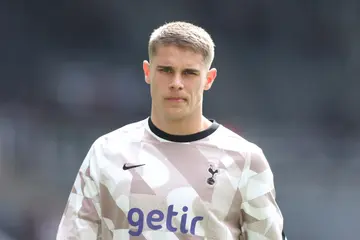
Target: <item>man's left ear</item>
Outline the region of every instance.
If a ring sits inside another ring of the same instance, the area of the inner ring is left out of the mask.
[[[213,68],[208,71],[207,76],[206,82],[204,90],[209,90],[211,87],[213,83],[214,82],[217,75],[217,70],[214,68]]]

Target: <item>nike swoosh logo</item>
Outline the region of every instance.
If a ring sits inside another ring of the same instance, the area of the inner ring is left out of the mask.
[[[127,170],[138,167],[143,166],[146,164],[133,165],[127,164],[125,163],[123,166],[123,170]]]

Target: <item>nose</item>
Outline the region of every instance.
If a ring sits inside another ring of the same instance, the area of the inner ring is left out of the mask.
[[[169,83],[169,88],[172,90],[182,90],[184,86],[183,87],[183,82],[181,78],[181,76],[174,76],[171,80],[170,85]]]

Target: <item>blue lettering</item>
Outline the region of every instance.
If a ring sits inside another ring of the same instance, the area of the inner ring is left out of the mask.
[[[182,215],[180,225],[180,231],[185,234],[189,231],[186,228],[186,224],[187,216],[186,212],[188,211],[188,207],[184,206],[183,209],[182,209],[185,214]]]
[[[150,228],[154,230],[158,230],[162,228],[162,226],[160,225],[154,225],[155,222],[159,223],[159,222],[163,221],[164,217],[164,213],[163,213],[159,210],[154,210],[150,211],[147,217],[147,224],[149,227]]]
[[[128,219],[129,224],[132,226],[137,227],[137,231],[129,230],[129,234],[132,236],[140,236],[143,230],[144,224],[144,213],[138,208],[133,208],[129,210],[127,219]],[[136,214],[135,217],[137,214],[137,220],[134,220],[134,214]]]
[[[173,205],[169,205],[168,208],[166,224],[167,229],[171,232],[176,232],[177,228],[172,226],[172,218],[178,214],[178,212],[175,212],[173,209],[174,206]]]
[[[203,217],[199,216],[198,216],[196,217],[195,217],[192,219],[190,233],[193,235],[195,235],[196,223],[199,221],[203,220]]]
[[[173,219],[175,217],[180,213],[174,211],[174,205],[169,205],[166,214],[157,209],[150,211],[146,217],[146,224],[144,221],[145,214],[141,209],[137,208],[133,208],[129,210],[127,218],[130,226],[135,228],[128,231],[131,236],[140,236],[144,229],[144,225],[147,224],[148,228],[154,230],[158,230],[162,229],[161,222],[166,221],[166,229],[171,232],[175,232],[179,229],[172,225]],[[182,209],[183,213],[181,216],[180,227],[180,232],[186,235],[189,231],[189,229],[186,229],[188,207],[184,206]],[[195,235],[196,224],[200,221],[203,220],[203,216],[196,216],[191,220],[190,229],[190,234]]]

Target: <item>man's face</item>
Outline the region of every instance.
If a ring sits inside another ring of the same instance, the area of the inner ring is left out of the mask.
[[[208,66],[204,62],[203,56],[199,53],[195,53],[193,50],[171,46],[158,46],[155,56],[152,57],[150,65],[146,60],[143,65],[145,76],[145,80],[150,86],[152,101],[152,107],[156,114],[160,114],[164,117],[170,120],[179,120],[197,114],[202,114],[202,103],[204,90],[209,90],[216,76],[216,69],[208,70]]]

